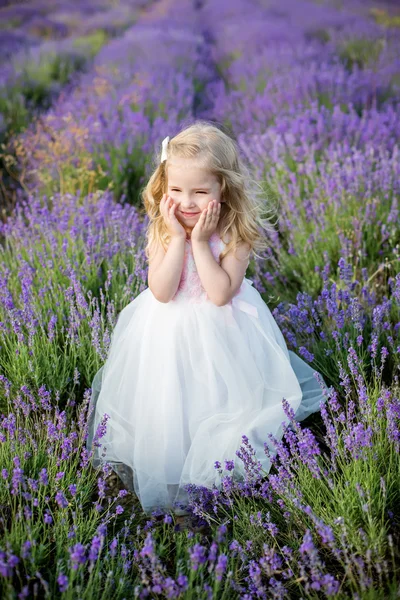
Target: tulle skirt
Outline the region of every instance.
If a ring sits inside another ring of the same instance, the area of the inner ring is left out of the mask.
[[[120,476],[127,488],[135,492],[145,512],[149,513],[156,508],[174,509],[176,502],[184,503],[187,496],[184,486],[189,483],[209,487],[220,485],[220,475],[214,466],[216,461],[234,460],[234,476],[244,477],[244,464],[236,455],[244,434],[248,437],[265,472],[270,470],[270,460],[263,449],[265,441],[273,454],[273,447],[267,438],[270,432],[279,440],[283,432],[282,424],[289,422],[282,407],[282,397],[287,400],[295,412],[298,422],[319,409],[324,397],[321,386],[313,375],[314,370],[294,352],[288,350],[282,334],[267,305],[249,280],[245,279],[240,292],[230,304],[219,307],[208,301],[194,302],[186,297],[164,303],[158,302],[148,287],[120,312],[112,337],[107,360],[93,378],[91,404],[93,408],[86,445],[91,448],[93,436],[105,412],[108,416],[105,435],[98,440],[102,448],[94,448],[93,465],[98,466],[106,460]]]

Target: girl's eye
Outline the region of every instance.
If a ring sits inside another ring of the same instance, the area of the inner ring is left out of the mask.
[[[171,191],[175,192],[179,192],[180,190],[175,188],[171,188]],[[208,193],[204,191],[198,191],[195,193],[206,194]]]

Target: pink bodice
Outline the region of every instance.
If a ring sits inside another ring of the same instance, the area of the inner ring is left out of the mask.
[[[184,262],[180,282],[176,293],[173,299],[184,298],[192,302],[201,302],[209,297],[208,296],[202,285],[196,266],[194,259],[191,240],[187,239],[185,245],[185,249]],[[219,255],[225,245],[222,240],[216,232],[213,233],[209,240],[209,245],[212,253],[218,264],[220,264]]]
[[[186,240],[185,249],[184,262],[180,282],[176,293],[172,300],[180,299],[184,298],[191,302],[202,302],[209,297],[203,287],[199,276],[197,270],[192,250],[192,245],[191,240]],[[223,241],[219,236],[217,232],[213,233],[209,240],[210,249],[216,261],[220,264],[219,256],[225,245]],[[236,295],[240,293],[240,288]]]

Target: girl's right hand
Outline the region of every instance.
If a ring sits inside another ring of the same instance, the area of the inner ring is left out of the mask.
[[[182,225],[179,222],[175,215],[176,205],[171,197],[166,194],[164,194],[160,202],[160,211],[163,217],[169,234],[173,237],[182,237],[186,240],[186,232]]]

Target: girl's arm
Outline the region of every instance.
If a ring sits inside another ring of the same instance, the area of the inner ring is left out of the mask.
[[[210,300],[218,306],[222,306],[228,303],[238,291],[243,281],[249,262],[249,256],[250,246],[244,242],[238,245],[236,257],[233,254],[233,250],[225,256],[220,265],[215,260],[208,242],[206,241],[197,241],[193,240],[192,245],[193,253],[197,271],[203,286]]]
[[[173,237],[171,239],[166,252],[165,253],[162,247],[158,247],[153,257],[149,259],[148,283],[151,290],[156,299],[163,303],[167,303],[173,298],[177,291],[181,276],[183,266],[185,246],[185,237]]]

